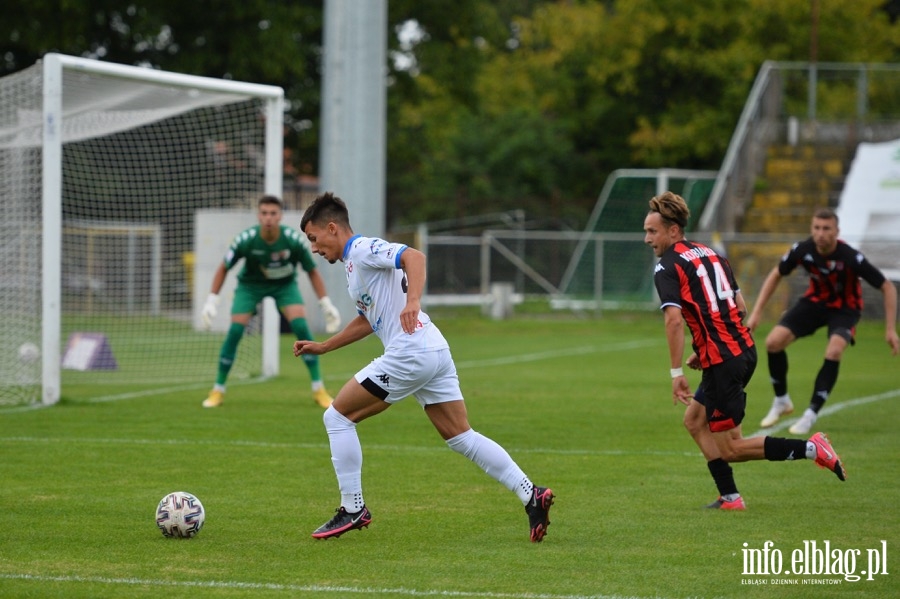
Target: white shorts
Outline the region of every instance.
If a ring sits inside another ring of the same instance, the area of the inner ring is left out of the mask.
[[[391,405],[411,395],[416,397],[419,404],[423,406],[463,399],[456,368],[449,349],[444,348],[439,350],[419,352],[407,355],[393,354],[385,354],[375,359],[355,375],[355,380],[375,396]]]

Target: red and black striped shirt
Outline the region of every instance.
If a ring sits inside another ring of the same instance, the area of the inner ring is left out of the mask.
[[[663,309],[669,306],[679,307],[692,335],[692,345],[699,358],[703,369],[742,354],[755,344],[748,328],[743,325],[735,297],[739,290],[730,265],[726,259],[707,246],[682,239],[669,247],[660,259],[654,274],[654,281]]]
[[[802,266],[809,274],[809,285],[803,296],[812,302],[822,304],[829,308],[861,311],[863,306],[860,277],[879,290],[885,281],[883,273],[871,264],[862,253],[842,241],[838,240],[836,250],[825,257],[819,254],[812,237],[793,245],[789,251],[783,256],[778,266],[781,276],[787,276],[798,266]]]

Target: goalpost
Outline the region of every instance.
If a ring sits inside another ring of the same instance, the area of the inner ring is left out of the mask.
[[[0,406],[58,402],[63,385],[110,383],[118,390],[182,383],[213,383],[222,333],[201,331],[197,315],[205,297],[197,298],[192,286],[195,212],[208,209],[254,209],[260,194],[282,195],[283,90],[277,87],[185,75],[48,53],[38,64],[0,80],[0,193],[4,207],[0,236]],[[262,325],[250,326],[231,373],[232,378],[278,374],[279,319],[273,303],[265,303]],[[236,231],[221,231],[223,253]]]

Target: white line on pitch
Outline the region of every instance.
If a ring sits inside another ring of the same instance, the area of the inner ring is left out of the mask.
[[[4,414],[24,412],[29,411],[47,408],[52,406],[41,403],[31,404],[23,406],[19,406],[7,408],[0,408],[0,414]]]
[[[329,593],[375,595],[401,595],[413,597],[480,597],[492,599],[642,599],[636,596],[529,593],[507,593],[482,591],[422,590],[402,588],[382,588],[292,584],[228,581],[176,581],[130,578],[117,578],[70,576],[58,576],[0,573],[0,579],[33,581],[38,582],[63,582],[170,587],[203,588],[216,588],[246,590],[262,590],[319,593]],[[662,599],[657,596],[653,599]]]
[[[150,389],[111,395],[95,397],[79,400],[74,403],[99,403],[132,399],[169,394],[178,392],[209,388],[209,383],[194,383],[182,385]],[[52,407],[55,404],[47,405],[39,403],[31,405],[6,408],[0,408],[0,414],[21,412]],[[263,383],[271,379],[268,375],[245,380],[235,381],[230,385],[237,386]]]
[[[194,383],[194,384],[163,388],[142,390],[140,391],[90,398],[82,401],[85,403],[96,403],[138,398],[199,389],[209,389],[209,383]],[[257,384],[268,381],[272,377],[264,376],[246,380],[238,381],[231,384],[234,386]]]
[[[827,405],[820,410],[819,417],[829,416],[842,410],[848,408],[893,398],[894,397],[900,396],[900,388],[874,395],[851,399],[841,402]],[[782,420],[772,427],[757,430],[749,436],[753,437],[769,435],[787,428],[800,418],[791,418]]]
[[[633,349],[639,349],[658,344],[662,341],[654,340],[642,340],[614,344],[616,343],[597,346],[593,345],[567,348],[559,350],[551,350],[527,354],[522,354],[491,359],[468,360],[456,363],[458,368],[474,368],[494,366],[504,364],[510,364],[530,362],[574,355],[582,355],[599,352],[625,351]]]
[[[304,449],[327,450],[329,446],[325,443],[285,443],[233,440],[162,439],[106,438],[79,438],[16,436],[0,437],[0,442],[21,443],[37,443],[41,444],[62,443],[89,445],[153,445],[176,446],[226,446],[267,449]],[[532,448],[520,448],[510,447],[509,451],[517,453],[584,456],[589,457],[647,455],[651,456],[696,457],[699,452],[658,451],[654,450],[622,450],[618,449],[600,450]],[[365,451],[382,451],[391,453],[402,452],[448,452],[446,445],[437,444],[433,446],[408,446],[373,444],[368,444]]]
[[[599,352],[626,351],[661,344],[661,340],[645,340],[599,345],[591,345],[509,356],[499,358],[479,360],[469,360],[456,363],[458,369],[490,367],[505,364],[515,364],[545,360],[574,355],[581,355]],[[136,392],[96,397],[83,400],[84,403],[97,403],[139,398],[204,388],[209,387],[208,383],[202,383],[155,389],[143,390]],[[236,386],[261,383],[271,379],[267,377],[259,377],[253,379],[233,382],[230,386]],[[348,374],[329,375],[326,379],[344,381],[354,375],[355,371]]]

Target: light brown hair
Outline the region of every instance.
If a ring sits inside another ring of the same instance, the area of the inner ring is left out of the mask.
[[[690,215],[690,211],[684,199],[680,196],[670,191],[667,191],[662,194],[651,198],[649,202],[649,213],[659,213],[666,224],[677,224],[684,230],[688,223]]]

